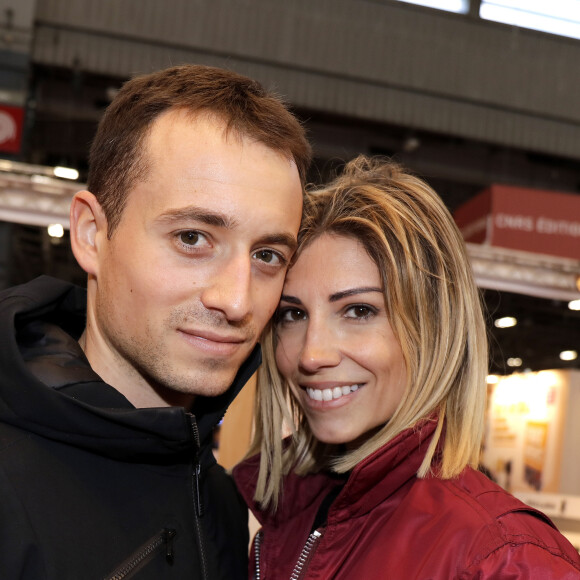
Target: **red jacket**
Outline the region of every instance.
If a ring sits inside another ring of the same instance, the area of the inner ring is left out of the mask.
[[[522,503],[477,471],[467,467],[457,479],[443,480],[433,477],[420,479],[415,476],[435,427],[435,421],[426,421],[419,430],[407,430],[359,464],[330,508],[326,526],[320,529],[320,537],[310,537],[312,548],[308,555],[302,555],[301,575],[291,576],[307,542],[318,507],[330,489],[337,484],[336,479],[322,473],[300,477],[292,473],[284,481],[283,495],[276,514],[261,512],[252,500],[259,461],[254,457],[235,467],[234,476],[239,488],[263,527],[259,535],[260,580],[299,578],[327,580],[336,579],[449,580],[580,579],[580,558],[577,551],[556,529],[546,516]],[[250,577],[254,577],[254,557],[250,557]]]

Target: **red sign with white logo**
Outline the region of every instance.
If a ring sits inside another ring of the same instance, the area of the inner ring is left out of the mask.
[[[0,105],[0,152],[9,153],[20,153],[23,126],[24,116],[24,109],[20,107],[5,105]]]
[[[576,259],[580,259],[580,195],[500,185],[492,185],[458,208],[454,213],[454,217],[467,242],[479,243],[525,251]]]

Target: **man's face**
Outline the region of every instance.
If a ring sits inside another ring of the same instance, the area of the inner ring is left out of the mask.
[[[130,191],[121,220],[110,241],[101,234],[94,310],[88,314],[86,353],[96,371],[138,406],[156,406],[172,402],[187,403],[189,395],[217,395],[224,392],[255,345],[260,333],[278,304],[288,261],[292,256],[301,217],[302,193],[297,167],[289,159],[259,143],[232,135],[224,137],[224,123],[214,118],[188,116],[177,110],[163,114],[154,124],[146,142],[147,175]]]

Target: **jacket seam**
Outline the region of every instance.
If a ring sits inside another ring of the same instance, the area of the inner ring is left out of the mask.
[[[515,548],[529,546],[534,546],[539,549],[547,552],[553,556],[560,558],[577,570],[580,568],[564,553],[558,549],[552,548],[543,543],[539,543],[534,537],[527,536],[526,540],[517,541],[511,540],[507,540],[500,546],[498,546],[484,555],[474,559],[472,563],[463,570],[461,574],[470,572],[475,567],[480,565],[484,561],[488,559],[496,553],[507,548]]]
[[[4,444],[0,446],[0,454],[6,450],[8,450],[15,446],[19,445],[23,440],[30,439],[32,436],[32,434],[28,432],[23,432],[20,436],[16,437],[12,437]]]

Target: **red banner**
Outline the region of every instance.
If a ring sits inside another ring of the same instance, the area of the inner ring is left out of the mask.
[[[499,185],[493,185],[467,202],[455,211],[454,217],[466,241],[569,258],[580,259],[580,195],[549,191],[536,190],[519,187]]]
[[[0,105],[0,152],[16,154],[20,152],[24,117],[24,109],[20,107],[5,105]]]

